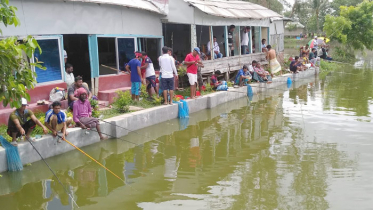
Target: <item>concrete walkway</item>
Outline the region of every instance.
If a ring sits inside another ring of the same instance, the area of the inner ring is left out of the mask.
[[[171,106],[160,106],[122,115],[104,120],[111,123],[128,129],[134,131],[170,120],[177,118],[178,114],[178,104]],[[238,99],[246,96],[246,86],[239,88],[231,88],[227,91],[217,92],[192,100],[187,100],[190,113],[197,112],[204,109],[210,109],[224,103]],[[289,76],[294,81],[299,81],[314,76],[318,73],[318,69],[312,69],[296,74],[287,74],[273,79],[273,83],[269,84],[261,83],[251,84],[254,95],[271,90],[277,90],[283,93],[286,88],[286,83]],[[57,144],[57,140],[50,135],[46,135],[39,139],[38,138],[34,144],[44,158],[49,158],[75,149],[65,142]],[[70,128],[67,139],[80,148],[89,145],[100,142],[97,132],[90,131],[88,135],[81,128]],[[19,154],[24,165],[41,160],[40,156],[36,152],[28,142],[23,142],[18,145]],[[118,127],[105,123],[101,123],[102,132],[118,138],[128,135],[128,131]],[[7,171],[7,166],[5,149],[0,146],[0,172]],[[151,139],[147,140],[144,133],[143,141],[150,141]],[[159,129],[159,133],[163,133],[163,129]],[[139,144],[144,142],[133,142]]]

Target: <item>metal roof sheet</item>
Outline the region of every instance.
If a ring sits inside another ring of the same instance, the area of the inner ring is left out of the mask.
[[[275,12],[265,7],[259,5],[244,1],[240,1],[236,0],[232,1],[228,0],[183,0],[186,2],[201,10],[201,11],[214,16],[218,16],[228,18],[251,19],[260,19],[276,17],[283,17]]]
[[[115,5],[128,7],[140,9],[149,11],[161,14],[165,14],[164,12],[153,3],[149,0],[68,0],[66,1],[85,2],[89,3],[106,4]]]

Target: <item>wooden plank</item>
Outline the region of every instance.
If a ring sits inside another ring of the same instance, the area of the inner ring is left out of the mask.
[[[219,70],[223,73],[228,72],[228,71],[233,72],[238,70],[242,68],[243,65],[247,65],[251,64],[252,61],[255,60],[259,62],[263,65],[269,64],[268,63],[268,61],[266,61],[264,53],[259,53],[255,54],[251,54],[238,56],[231,57],[227,57],[219,59],[206,61],[203,61],[205,67],[203,68],[202,69],[202,73],[205,74],[211,73],[217,70]]]

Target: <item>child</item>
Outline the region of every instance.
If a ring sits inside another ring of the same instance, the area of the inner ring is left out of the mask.
[[[213,75],[212,73],[210,80],[211,80],[210,84],[213,90],[216,90],[219,85],[221,85],[221,82],[218,81],[218,77],[222,74],[221,73],[218,69]]]

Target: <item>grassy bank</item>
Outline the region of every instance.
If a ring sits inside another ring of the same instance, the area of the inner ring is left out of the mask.
[[[321,60],[320,64],[320,68],[319,77],[320,79],[324,79],[329,73],[335,71],[339,69],[345,68],[346,64],[339,63],[329,62],[322,60]]]

